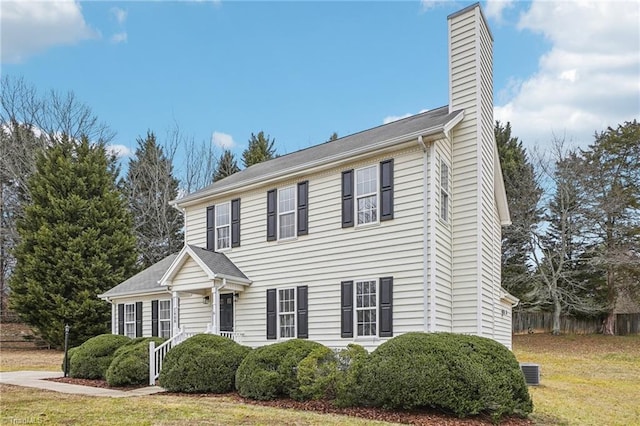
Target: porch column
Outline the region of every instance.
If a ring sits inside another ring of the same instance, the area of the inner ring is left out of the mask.
[[[179,302],[178,293],[174,291],[172,294],[172,313],[171,317],[172,329],[172,336],[178,335],[179,331]]]
[[[118,334],[117,325],[117,317],[116,319],[117,313],[117,307],[115,303],[111,302],[112,309],[111,322],[112,334]]]
[[[217,287],[216,287],[214,282],[211,291],[211,333],[218,335],[219,333],[219,302],[219,291]]]

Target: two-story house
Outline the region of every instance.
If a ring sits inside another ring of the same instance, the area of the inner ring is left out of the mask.
[[[510,221],[493,128],[492,36],[478,3],[449,16],[449,105],[257,164],[173,202],[185,217],[185,248],[177,254],[172,255],[100,296],[112,304],[112,332],[135,337],[157,335],[168,337],[203,332],[222,334],[254,347],[294,337],[315,340],[330,347],[344,347],[353,341],[371,350],[392,336],[412,331],[465,333],[490,337],[511,348],[511,308],[518,301],[500,287],[501,227]]]

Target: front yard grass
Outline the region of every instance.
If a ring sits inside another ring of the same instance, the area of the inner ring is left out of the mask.
[[[528,387],[535,405],[531,418],[538,424],[581,425],[640,425],[640,336],[566,335],[562,336],[542,335],[514,336],[513,344],[515,355],[520,362],[531,362],[540,364],[541,372],[541,385]]]

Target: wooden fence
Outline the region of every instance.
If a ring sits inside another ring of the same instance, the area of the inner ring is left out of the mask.
[[[512,330],[514,334],[541,333],[550,333],[553,328],[553,314],[550,312],[513,312]],[[560,318],[560,332],[563,334],[592,334],[601,333],[602,329],[602,318],[579,318],[563,315]],[[616,335],[640,334],[640,313],[638,314],[616,314]]]

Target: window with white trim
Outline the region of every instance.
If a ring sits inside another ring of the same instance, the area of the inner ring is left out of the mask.
[[[355,206],[356,210],[357,224],[360,225],[370,223],[374,223],[378,221],[378,166],[375,165],[364,168],[355,170],[355,195],[356,201]]]
[[[279,332],[278,335],[281,338],[296,338],[295,315],[296,311],[295,302],[295,288],[278,289],[278,328]]]
[[[440,219],[445,222],[449,222],[449,204],[450,200],[449,193],[449,182],[450,176],[448,164],[441,160],[440,165]]]
[[[158,313],[159,333],[159,337],[166,338],[171,338],[171,300],[160,300],[158,303]]]
[[[289,187],[278,190],[278,238],[283,239],[294,238],[296,235],[296,187],[294,186]]]
[[[230,203],[225,203],[223,204],[216,205],[215,212],[216,246],[216,250],[224,250],[230,248],[231,226]]]
[[[355,293],[356,303],[355,302],[357,336],[377,336],[377,280],[369,280],[365,281],[356,281],[355,284],[356,289]]]
[[[125,327],[124,331],[126,336],[132,338],[136,338],[136,333],[135,310],[135,304],[131,303],[132,304],[125,304],[124,311],[124,323]]]

